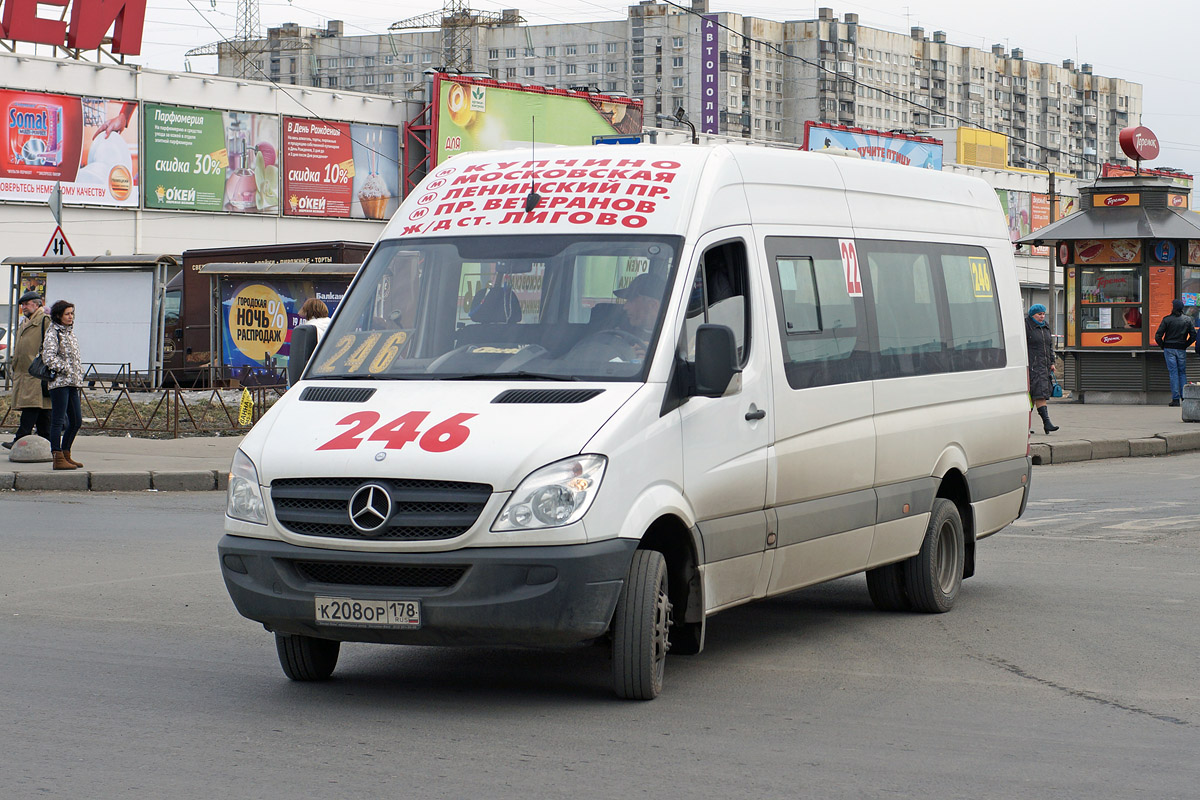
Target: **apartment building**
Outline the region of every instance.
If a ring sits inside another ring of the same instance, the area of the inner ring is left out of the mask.
[[[995,45],[989,50],[950,43],[944,32],[912,28],[907,34],[859,25],[858,14],[846,13],[839,19],[831,8],[820,8],[816,19],[781,21],[713,11],[718,26],[719,106],[717,133],[780,143],[802,143],[806,120],[875,129],[917,132],[961,126],[986,128],[1008,136],[1010,164],[1040,164],[1084,178],[1094,177],[1101,162],[1127,163],[1118,145],[1119,129],[1141,123],[1142,88],[1139,83],[1094,74],[1091,64],[1052,64],[1026,60],[1021,49]],[[502,81],[627,94],[644,100],[647,125],[681,107],[697,124],[701,118],[702,14],[709,14],[708,0],[693,0],[689,8],[648,0],[629,6],[625,20],[525,26],[517,9],[501,12],[498,19],[472,26],[459,64]],[[282,83],[411,96],[422,88],[424,71],[450,63],[442,30],[347,33],[343,23],[332,20],[324,30],[289,24],[270,29],[266,39],[220,48],[219,73],[236,76],[244,58],[252,61],[257,74]]]

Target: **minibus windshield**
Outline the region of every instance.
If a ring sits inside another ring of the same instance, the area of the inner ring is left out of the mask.
[[[485,236],[384,241],[374,250],[339,307],[307,374],[307,378],[589,380],[643,380],[660,328],[680,246],[678,237],[623,235],[581,236],[552,235],[544,236]]]

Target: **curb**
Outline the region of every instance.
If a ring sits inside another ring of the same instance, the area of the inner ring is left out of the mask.
[[[227,487],[228,474],[221,470],[201,470],[195,471],[96,472],[76,471],[41,472],[0,472],[0,490],[33,491],[57,490],[62,491],[224,491]]]
[[[1030,453],[1034,466],[1067,463],[1111,458],[1159,456],[1200,450],[1200,431],[1158,433],[1151,437],[1127,439],[1070,440],[1030,443]]]

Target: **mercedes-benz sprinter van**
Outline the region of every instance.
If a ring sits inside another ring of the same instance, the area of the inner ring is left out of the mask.
[[[329,678],[343,641],[407,644],[564,646],[610,642],[614,691],[624,698],[651,699],[661,691],[666,655],[701,651],[707,618],[727,608],[863,571],[874,604],[884,610],[947,612],[975,564],[977,543],[1021,515],[1029,488],[1028,399],[1020,299],[1007,227],[994,192],[980,180],[823,154],[742,147],[605,146],[556,149],[535,161],[519,152],[470,152],[440,164],[404,202],[362,267],[315,352],[305,327],[292,337],[294,385],[246,436],[231,468],[220,568],[238,611],[274,632],[283,671],[297,681]]]

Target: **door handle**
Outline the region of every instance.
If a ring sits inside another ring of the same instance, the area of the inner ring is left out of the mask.
[[[766,415],[765,409],[758,409],[755,404],[752,403],[749,410],[745,413],[745,419],[748,421],[756,421],[764,419]]]

